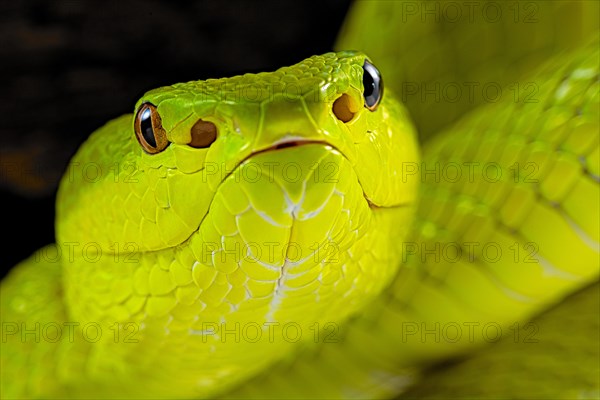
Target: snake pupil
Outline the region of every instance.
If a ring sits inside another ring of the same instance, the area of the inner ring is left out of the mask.
[[[364,90],[363,94],[365,101],[365,107],[372,111],[376,109],[383,95],[383,82],[380,73],[376,67],[368,61],[365,60],[363,67],[364,72],[363,75],[363,84]]]
[[[151,116],[151,112],[150,108],[146,108],[142,113],[141,118],[140,116],[141,131],[144,138],[149,145],[153,147],[157,147],[156,139],[154,133]]]
[[[373,91],[375,90],[374,86],[374,82],[370,76],[365,74],[364,78],[363,76],[364,94],[365,98],[369,98],[373,96]]]
[[[143,103],[136,116],[134,125],[135,133],[139,143],[146,152],[150,154],[156,154],[164,150],[170,144],[165,131],[162,127],[161,117],[153,104],[149,103]]]

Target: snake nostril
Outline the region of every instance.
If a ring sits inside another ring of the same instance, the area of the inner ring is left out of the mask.
[[[339,98],[334,101],[332,108],[334,115],[341,121],[345,123],[351,121],[355,113],[351,111],[351,107],[352,101],[349,95],[343,93]]]
[[[215,124],[211,122],[205,121],[200,119],[191,127],[191,140],[189,146],[196,148],[204,148],[208,147],[216,140],[217,136],[217,128]]]

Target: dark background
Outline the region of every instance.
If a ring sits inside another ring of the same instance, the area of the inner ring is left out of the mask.
[[[48,1],[23,0],[0,3],[0,139],[0,190],[2,217],[1,270],[3,274],[38,248],[54,241],[54,202],[58,182],[71,156],[91,132],[112,118],[133,111],[134,103],[146,90],[178,82],[223,77],[240,73],[275,69],[281,66],[293,64],[311,55],[331,51],[336,36],[350,4],[350,0],[321,0],[309,6],[302,2],[273,0],[169,2],[165,1],[82,1],[76,0]]]

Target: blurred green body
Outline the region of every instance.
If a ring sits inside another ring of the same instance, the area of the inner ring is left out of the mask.
[[[553,54],[576,49],[599,31],[600,3],[592,0],[574,1],[448,1],[409,1],[356,1],[338,38],[337,49],[359,49],[366,52],[381,70],[388,86],[393,88],[407,108],[421,138],[427,139],[480,104],[518,99],[522,101],[539,97],[531,79],[532,73]]]
[[[74,157],[71,169],[93,163],[106,173],[93,182],[78,170],[66,172],[57,199],[57,236],[62,255],[53,262],[47,248],[21,263],[2,283],[2,398],[206,397],[211,396],[295,398],[394,397],[416,383],[406,395],[465,396],[469,394],[512,397],[552,395],[592,397],[598,393],[597,344],[598,325],[590,314],[598,288],[594,285],[539,320],[540,340],[530,357],[527,342],[511,343],[516,331],[527,336],[526,321],[599,278],[599,83],[598,40],[586,37],[599,28],[596,2],[535,2],[494,23],[482,18],[449,23],[447,2],[357,2],[341,34],[338,48],[364,50],[381,71],[387,89],[379,108],[372,112],[362,106],[362,53],[346,52],[316,56],[276,72],[181,84],[149,91],[138,103],[155,103],[171,145],[157,156],[144,153],[134,137],[131,114],[115,120],[96,131]],[[505,91],[498,100],[462,94],[456,102],[435,101],[449,83],[482,87],[491,82]],[[219,137],[208,149],[188,147],[191,126],[200,118],[218,125]],[[76,322],[71,341],[65,333],[55,341],[22,333],[37,323],[47,326]],[[527,375],[511,375],[507,365],[532,373],[539,369],[565,383],[541,390],[542,377],[527,385]],[[447,358],[477,353],[469,364],[429,375],[428,367]],[[353,119],[345,124],[333,114],[332,103],[343,94],[349,96]],[[568,345],[569,331],[560,321],[571,314],[580,341],[590,341],[573,352]],[[277,329],[291,323],[304,334],[294,341]],[[411,118],[424,139],[445,128],[418,151]],[[259,326],[263,333],[258,340],[249,340],[240,326]],[[104,334],[96,341],[85,339],[87,325],[97,325]],[[307,143],[278,150],[273,146],[291,138]],[[444,23],[413,8],[428,4]],[[442,85],[430,95],[420,95],[429,84]],[[301,256],[280,251],[292,242]],[[477,378],[486,364],[494,366],[485,379]],[[277,89],[294,83],[294,92]],[[287,167],[300,172],[291,179]],[[520,24],[537,16],[536,24]],[[275,339],[266,334],[274,325]]]

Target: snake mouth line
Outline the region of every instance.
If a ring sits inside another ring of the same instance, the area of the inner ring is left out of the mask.
[[[240,161],[231,172],[230,171],[221,182],[225,181],[238,167],[248,160],[258,155],[279,150],[313,144],[328,147],[337,152],[351,164],[353,164],[346,155],[334,145],[324,140],[316,140],[297,138],[292,139],[288,138],[284,138],[283,140],[277,141],[270,146],[266,148],[253,152]],[[412,205],[412,203],[401,203],[388,206],[380,206],[372,202],[363,190],[363,196],[370,209],[374,210],[381,209],[391,209],[407,207]],[[362,184],[359,183],[362,189]]]
[[[326,141],[320,140],[313,140],[297,138],[287,138],[278,141],[267,147],[251,153],[245,157],[230,170],[220,181],[217,186],[216,191],[226,181],[228,177],[235,173],[238,168],[250,159],[260,154],[308,145],[319,145],[337,152],[352,165],[348,157],[334,145]],[[413,205],[413,202],[400,203],[387,206],[380,206],[374,203],[368,198],[367,194],[363,190],[363,197],[371,210],[385,210],[409,207]],[[196,228],[192,230],[186,238],[176,245],[171,247],[181,246],[190,241],[193,235],[199,231],[210,211],[214,197],[211,200],[206,213],[202,217]],[[147,251],[150,252],[159,251],[164,249],[156,249]],[[359,180],[359,184],[362,189],[362,185]]]
[[[325,147],[329,147],[338,152],[345,158],[347,158],[337,147],[328,142],[322,140],[318,140],[300,139],[297,138],[293,139],[284,139],[275,142],[270,146],[260,150],[253,152],[240,161],[236,166],[234,170],[248,160],[260,154],[276,151],[289,148],[297,147],[314,144],[321,145]],[[222,180],[224,181],[234,171],[232,171]]]
[[[268,147],[252,152],[246,156],[229,171],[223,179],[219,182],[219,186],[247,161],[261,154],[284,150],[290,148],[299,147],[309,145],[319,145],[337,152],[352,166],[352,162],[343,152],[334,145],[324,140],[305,139],[300,137],[287,137],[275,142]],[[413,203],[409,202],[394,204],[387,206],[380,206],[372,202],[363,190],[363,197],[371,210],[394,209],[409,207],[413,205]],[[208,212],[202,219],[198,227],[199,230]],[[359,187],[363,187],[359,178]]]
[[[314,144],[329,148],[337,152],[351,164],[352,164],[348,157],[334,145],[326,141],[320,140],[314,140],[298,138],[285,138],[285,139],[278,141],[263,149],[251,153],[245,157],[238,163],[228,173],[219,183],[217,189],[225,182],[227,178],[233,174],[245,162],[254,157],[260,154],[283,150],[289,148],[297,147]],[[379,206],[373,203],[363,191],[363,196],[368,205],[371,210],[386,209],[392,209],[408,207],[412,205],[412,203],[404,203],[387,206]],[[202,218],[199,223],[197,228],[193,230],[187,238],[177,245],[182,245],[189,241],[194,234],[199,230],[210,211],[214,197],[210,203],[207,213]],[[359,185],[362,186],[359,180]]]
[[[330,148],[337,152],[351,164],[353,164],[346,155],[334,145],[324,140],[316,140],[297,138],[292,139],[288,138],[284,138],[284,139],[277,141],[267,148],[259,150],[250,154],[240,161],[235,167],[223,180],[223,181],[237,169],[241,165],[248,160],[260,154],[276,151],[284,149],[314,144]],[[407,207],[412,205],[411,202],[395,204],[390,206],[379,206],[371,201],[365,192],[363,190],[363,196],[368,205],[372,210],[383,209],[391,209]],[[359,181],[360,186],[362,186]]]

